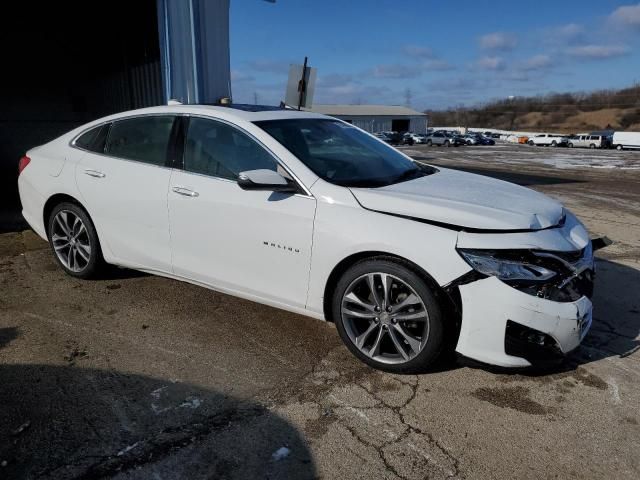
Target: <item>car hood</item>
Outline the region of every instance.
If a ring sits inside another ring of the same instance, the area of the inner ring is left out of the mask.
[[[480,175],[472,174],[449,169],[439,168],[436,173],[408,181],[379,188],[351,188],[352,193],[363,207],[375,211],[420,219],[463,229],[484,230],[539,230],[559,225],[563,216],[563,209],[561,204],[540,193],[514,184]]]

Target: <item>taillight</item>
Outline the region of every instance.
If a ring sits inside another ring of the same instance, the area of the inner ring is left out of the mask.
[[[29,157],[25,155],[20,160],[18,166],[18,174],[20,174],[27,166],[30,162],[31,161],[30,157]]]

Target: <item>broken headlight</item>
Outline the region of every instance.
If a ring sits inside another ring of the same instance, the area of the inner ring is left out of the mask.
[[[494,276],[507,283],[518,282],[541,282],[549,280],[556,276],[557,272],[541,264],[540,259],[531,258],[519,251],[482,250],[464,249],[458,249],[459,253],[472,268],[478,272],[487,276]]]

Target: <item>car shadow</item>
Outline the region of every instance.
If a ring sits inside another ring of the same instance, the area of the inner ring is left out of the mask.
[[[0,349],[4,348],[4,347],[9,345],[11,342],[19,337],[20,333],[19,329],[16,327],[7,327],[5,328],[0,328]]]
[[[316,469],[304,437],[295,427],[259,403],[240,400],[210,389],[174,381],[112,371],[81,368],[76,365],[5,365],[0,365],[0,455],[2,478],[82,479],[110,477],[120,473],[130,478],[198,479],[208,478],[243,479],[249,478],[296,479],[317,478]]]

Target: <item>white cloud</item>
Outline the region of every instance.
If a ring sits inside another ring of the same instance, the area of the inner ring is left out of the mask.
[[[486,56],[481,58],[476,62],[475,66],[483,70],[491,70],[495,71],[504,70],[505,66],[504,60],[502,58],[495,56]]]
[[[410,57],[428,59],[433,57],[433,51],[428,47],[421,46],[415,45],[405,45],[403,48],[403,52]]]
[[[454,70],[456,67],[444,60],[435,59],[427,61],[423,65],[425,71],[445,71]]]
[[[540,54],[532,57],[525,61],[521,68],[524,70],[541,70],[552,66],[552,58],[548,55],[544,54]]]
[[[264,59],[260,59],[249,62],[249,66],[252,70],[261,72],[276,73],[288,73],[291,64],[296,62],[290,62],[278,60]]]
[[[584,26],[574,23],[570,23],[565,25],[554,28],[552,31],[554,35],[563,39],[570,40],[580,36],[584,33]]]
[[[400,79],[415,78],[421,75],[421,70],[419,66],[395,64],[387,64],[385,65],[378,65],[373,68],[372,73],[373,76],[379,78],[391,78]]]
[[[586,59],[604,59],[617,57],[625,55],[629,53],[629,48],[623,45],[597,45],[593,44],[591,45],[586,45],[574,47],[567,49],[567,54],[568,54],[574,57]]]
[[[479,37],[479,44],[481,48],[489,50],[511,50],[517,46],[517,38],[514,34],[502,32],[493,32]]]
[[[609,18],[612,22],[629,27],[640,29],[640,3],[634,5],[622,6],[618,8],[611,14]]]
[[[231,80],[235,82],[250,82],[255,80],[255,77],[245,72],[240,71],[236,70],[231,70]]]

